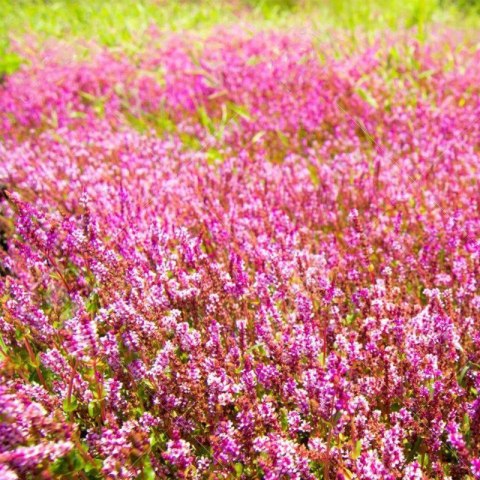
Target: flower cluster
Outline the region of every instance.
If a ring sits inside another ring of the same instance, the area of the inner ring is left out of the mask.
[[[206,39],[189,36],[159,36],[133,59],[92,46],[88,56],[65,55],[63,47],[45,46],[19,71],[5,78],[0,88],[0,474],[1,478],[58,478],[313,479],[440,479],[480,478],[480,128],[479,45],[456,32],[433,34],[423,43],[392,32],[354,47],[339,34],[320,46],[314,33],[215,31]]]

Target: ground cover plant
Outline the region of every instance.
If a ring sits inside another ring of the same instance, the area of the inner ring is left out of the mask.
[[[160,28],[158,23],[145,25],[140,41],[115,44],[93,36],[73,18],[70,24],[75,43],[56,38],[47,20],[29,37],[18,29],[10,37],[0,88],[0,479],[365,479],[480,479],[480,165],[478,152],[480,137],[480,50],[476,32],[421,20],[393,29],[346,29],[332,22],[326,31],[294,22],[278,8],[251,11],[239,1],[212,17],[201,15],[209,28]],[[26,2],[24,7],[31,17],[53,6]],[[417,11],[437,15],[434,3],[418,2]],[[130,18],[136,28],[144,18],[140,6]],[[244,9],[250,13],[235,25],[228,22]],[[129,12],[118,2],[115,12]]]

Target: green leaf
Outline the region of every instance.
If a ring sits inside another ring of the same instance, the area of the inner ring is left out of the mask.
[[[358,95],[372,107],[374,108],[378,108],[378,104],[373,96],[366,90],[359,87],[358,87],[356,91],[357,91]]]
[[[198,110],[199,118],[200,116],[200,121],[204,128],[208,130],[212,135],[216,129],[212,120],[209,116],[204,106],[200,106]]]
[[[86,308],[87,312],[93,314],[97,313],[100,308],[100,299],[97,293],[93,293],[89,298],[87,302],[86,303]]]
[[[417,438],[412,446],[412,447],[409,453],[408,452],[407,460],[408,462],[412,460],[416,455],[420,448],[422,442],[422,438],[421,437],[417,437]]]
[[[285,408],[282,408],[280,412],[280,423],[283,431],[288,431],[288,424],[287,413]]]
[[[458,377],[458,381],[459,385],[463,386],[464,380],[466,375],[470,368],[470,364],[466,364],[468,365],[464,366],[460,373]]]
[[[355,319],[356,317],[356,315],[351,313],[346,315],[346,323],[349,325],[351,325]]]
[[[155,471],[151,464],[149,460],[148,459],[145,463],[143,470],[143,478],[146,480],[154,480],[157,478],[155,472]]]
[[[361,440],[357,440],[355,444],[354,448],[352,452],[352,459],[356,459],[359,458],[360,454],[361,454],[362,442]]]
[[[62,476],[67,474],[72,470],[67,459],[64,457],[65,458],[60,458],[58,459],[52,464],[51,469],[52,473],[53,473],[59,476]]]
[[[78,407],[78,401],[75,396],[70,397],[70,401],[67,397],[63,402],[63,408],[66,413],[70,413],[75,411]]]
[[[235,473],[236,472],[238,476],[241,476],[243,472],[243,464],[238,462],[234,464]]]
[[[250,115],[246,107],[239,105],[234,104],[230,104],[230,108],[235,114],[248,121],[252,120]]]
[[[211,148],[206,152],[207,162],[210,164],[214,164],[221,161],[222,160],[222,156],[220,152],[216,149],[215,148]]]
[[[95,418],[98,416],[100,412],[100,408],[98,404],[98,401],[90,401],[88,405],[88,411],[89,415],[93,418]]]
[[[52,472],[58,475],[66,478],[70,478],[69,474],[80,471],[84,471],[87,467],[84,460],[78,451],[73,450],[66,456],[58,459],[53,463],[52,468]]]
[[[326,361],[324,352],[320,352],[317,358],[321,366],[324,367]]]
[[[331,422],[334,427],[338,422],[342,416],[343,415],[343,411],[342,410],[338,410],[332,418],[332,420]]]
[[[189,359],[189,355],[188,352],[182,351],[179,347],[176,351],[176,355],[178,359],[179,358],[182,363],[184,364],[188,363]]]
[[[71,455],[72,457],[72,465],[74,470],[78,471],[83,470],[85,466],[85,462],[81,455],[80,455],[78,451],[73,451]]]
[[[1,334],[0,337],[0,349],[1,347],[0,355],[0,360],[4,358],[4,356],[1,352],[1,351],[6,352],[7,350],[6,344],[5,344]]]
[[[104,478],[100,472],[102,467],[102,461],[100,460],[94,460],[94,461],[86,464],[83,470],[89,480],[100,480]]]

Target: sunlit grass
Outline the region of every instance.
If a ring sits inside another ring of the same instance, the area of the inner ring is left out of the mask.
[[[142,48],[151,38],[145,33],[152,27],[162,31],[173,31],[194,30],[198,33],[207,32],[219,25],[225,26],[243,23],[251,27],[284,29],[293,28],[313,28],[321,35],[333,28],[352,32],[352,39],[359,32],[372,33],[381,29],[408,28],[421,39],[428,33],[429,26],[438,23],[472,26],[478,26],[478,12],[474,5],[466,6],[466,0],[360,0],[233,0],[219,1],[209,0],[187,1],[157,0],[114,0],[107,2],[99,0],[0,0],[0,77],[13,72],[20,66],[22,59],[12,51],[12,40],[22,43],[27,38],[34,37],[37,45],[43,40],[51,38],[61,39],[73,44],[77,41],[93,40],[109,48],[120,48],[123,53],[128,54]]]
[[[142,33],[152,25],[165,30],[174,31],[186,29],[208,29],[219,24],[237,23],[240,19],[266,26],[272,23],[276,25],[299,24],[307,22],[352,29],[359,27],[367,29],[406,27],[421,27],[433,20],[458,19],[460,10],[451,2],[436,0],[235,0],[223,1],[115,0],[108,2],[101,0],[0,0],[0,21],[1,33],[4,38],[8,35],[18,36],[27,33],[45,37],[94,38],[108,46],[123,44],[137,44],[142,42]]]

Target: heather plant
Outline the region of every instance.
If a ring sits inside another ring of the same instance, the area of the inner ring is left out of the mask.
[[[475,38],[465,32],[433,30],[425,41],[404,32],[387,32],[352,44],[350,35],[339,31],[323,42],[313,31],[246,30],[240,27],[214,29],[206,35],[165,33],[152,28],[146,44],[131,55],[86,42],[87,56],[62,43],[16,45],[24,63],[0,85],[0,478],[131,479],[173,478],[198,479],[480,479],[480,165],[477,151],[480,133],[479,49]]]

